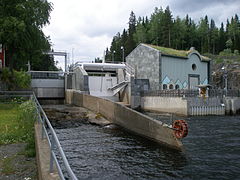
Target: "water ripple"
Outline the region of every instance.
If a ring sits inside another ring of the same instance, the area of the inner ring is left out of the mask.
[[[145,139],[125,131],[120,128],[109,129],[87,124],[83,124],[75,128],[70,127],[65,129],[55,129],[71,166],[79,179],[154,179],[240,179],[240,120],[238,116],[234,116],[218,117],[211,116],[207,117],[192,117],[187,120],[190,128],[188,136],[183,141],[186,151],[183,153],[172,150],[158,144]],[[156,118],[159,116],[156,114],[151,114]]]

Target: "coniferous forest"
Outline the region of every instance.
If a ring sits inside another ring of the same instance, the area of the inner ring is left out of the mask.
[[[140,17],[136,18],[134,12],[131,12],[128,24],[128,29],[123,29],[122,33],[118,32],[113,38],[110,48],[106,48],[106,61],[122,61],[123,55],[125,57],[140,43],[150,44],[184,50],[189,50],[192,46],[202,54],[210,53],[211,54],[218,54],[224,51],[229,51],[229,53],[239,54],[240,48],[240,21],[237,14],[231,17],[225,22],[221,23],[220,27],[216,26],[214,19],[209,19],[207,15],[200,18],[199,22],[195,22],[187,14],[184,18],[176,17],[174,18],[169,7],[164,10],[161,8],[156,8],[150,17]]]

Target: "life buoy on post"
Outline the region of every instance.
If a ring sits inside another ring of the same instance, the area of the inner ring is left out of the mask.
[[[205,100],[206,96],[206,92],[207,88],[205,87],[201,87],[200,90],[200,96],[204,98]]]
[[[188,126],[185,120],[175,120],[173,123],[174,134],[176,138],[180,139],[186,137],[188,133]]]

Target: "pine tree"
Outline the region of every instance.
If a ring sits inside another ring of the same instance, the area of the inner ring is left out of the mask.
[[[134,38],[134,40],[137,44],[142,43],[146,43],[147,41],[147,27],[146,29],[145,24],[144,19],[143,19],[139,17],[136,28],[136,31],[133,36]]]
[[[180,17],[177,17],[173,24],[173,33],[172,37],[173,37],[172,43],[172,47],[176,49],[183,49],[185,42],[184,37],[185,39],[186,31],[187,27],[186,26],[185,21],[180,19]]]
[[[136,17],[133,11],[132,11],[130,15],[129,22],[128,36],[126,44],[126,48],[125,52],[127,56],[136,46],[136,44],[134,40],[133,35],[136,31]]]
[[[235,15],[236,16],[231,18],[231,22],[228,26],[228,38],[231,39],[232,39],[233,43],[232,50],[239,49],[239,42],[238,40],[240,39],[239,36],[240,36],[239,23],[238,17],[239,16]]]
[[[218,50],[217,51],[218,53],[222,51],[226,48],[225,43],[227,41],[226,36],[226,34],[224,30],[224,26],[222,22],[221,25],[218,35]]]
[[[206,15],[204,19],[202,18],[201,18],[198,29],[198,33],[200,38],[200,41],[201,53],[208,52],[209,52],[209,40],[210,42],[209,33],[209,29],[208,18]]]
[[[111,49],[110,47],[111,54],[112,58],[111,56],[111,61],[115,62],[120,61],[122,60],[121,53],[122,55],[121,50],[121,45],[122,47],[121,43],[122,45],[121,41],[121,37],[120,33],[117,33],[117,35],[115,35],[111,44]]]
[[[164,12],[163,21],[163,45],[166,47],[171,47],[171,36],[173,24],[171,11],[170,10],[168,5]]]
[[[162,7],[159,8],[159,10],[156,6],[154,13],[151,16],[150,22],[149,39],[150,43],[156,45],[163,45],[163,19],[164,13]]]
[[[215,27],[215,23],[213,19],[211,19],[210,26],[210,47],[212,54],[215,54],[216,50],[216,45],[218,37],[218,30],[216,26]]]

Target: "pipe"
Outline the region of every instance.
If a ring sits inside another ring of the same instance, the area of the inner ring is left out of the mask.
[[[85,69],[89,67],[99,68],[108,69],[123,69],[127,66],[125,64],[121,64],[107,63],[76,63],[75,66],[82,66],[84,70]]]

